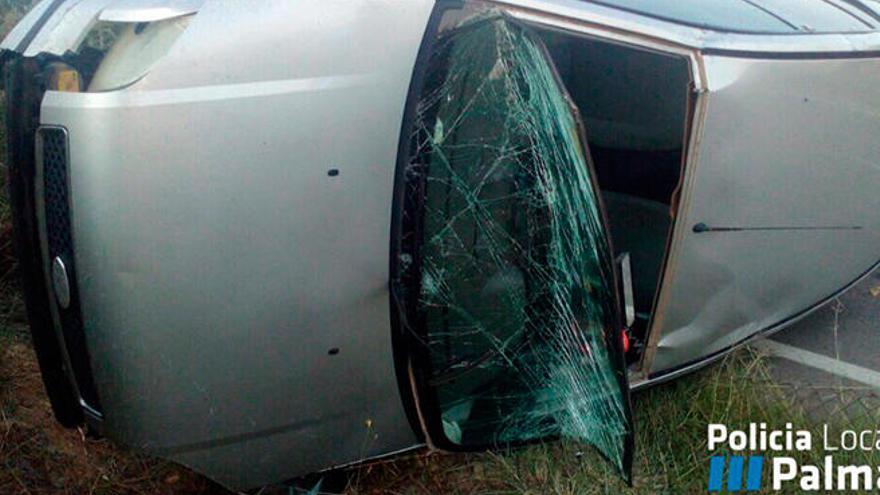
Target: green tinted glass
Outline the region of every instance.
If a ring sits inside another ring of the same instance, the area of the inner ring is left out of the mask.
[[[443,35],[431,58],[416,124],[417,151],[410,168],[424,171],[423,224],[420,253],[420,292],[418,305],[424,327],[421,337],[429,354],[429,383],[447,441],[464,447],[515,443],[549,437],[566,437],[595,445],[623,470],[631,431],[621,354],[612,341],[618,334],[611,255],[577,116],[540,41],[524,28],[496,16],[475,21]]]

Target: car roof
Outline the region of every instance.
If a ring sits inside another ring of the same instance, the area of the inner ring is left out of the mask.
[[[716,31],[750,33],[795,34],[818,33],[851,33],[876,31],[880,26],[880,1],[875,0],[661,0],[582,0],[589,2],[677,23]]]

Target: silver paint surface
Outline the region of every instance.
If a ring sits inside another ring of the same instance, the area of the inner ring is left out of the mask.
[[[145,80],[123,91],[100,93],[46,93],[40,119],[68,127],[78,280],[96,384],[105,410],[104,433],[118,441],[170,457],[233,487],[248,487],[406,448],[417,443],[398,392],[391,351],[388,276],[391,200],[402,114],[416,54],[432,7],[431,1],[321,2],[208,2],[175,47]],[[193,64],[188,74],[169,75],[181,64]],[[339,176],[328,177],[328,169],[339,169]]]
[[[688,364],[741,341],[753,333],[775,325],[826,298],[861,275],[880,259],[880,194],[880,139],[880,59],[828,60],[768,60],[707,56],[708,110],[704,130],[689,208],[680,212],[682,225],[689,227],[701,222],[713,227],[862,227],[855,229],[790,230],[689,233],[684,238],[677,266],[673,266],[670,301],[652,373]]]

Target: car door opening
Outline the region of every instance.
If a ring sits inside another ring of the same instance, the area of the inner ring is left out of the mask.
[[[629,253],[636,319],[631,329],[632,344],[627,355],[628,362],[635,363],[641,358],[647,342],[675,217],[676,193],[682,177],[688,115],[691,72],[687,58],[555,30],[538,28],[561,78],[584,120],[590,150],[607,214],[615,256]]]

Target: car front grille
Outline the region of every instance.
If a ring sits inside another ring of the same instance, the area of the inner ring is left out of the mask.
[[[55,308],[57,315],[56,323],[63,338],[76,384],[82,401],[94,413],[100,413],[100,405],[95,386],[88,351],[76,280],[74,257],[73,229],[71,223],[71,205],[69,192],[68,147],[67,130],[59,127],[41,127],[38,131],[39,135],[37,152],[41,154],[42,160],[43,214],[44,218],[43,227],[47,258],[45,262],[47,273],[51,273],[53,260],[60,258],[66,268],[69,291],[69,303],[66,308],[60,304],[54,292],[53,285],[49,282],[50,302]]]

